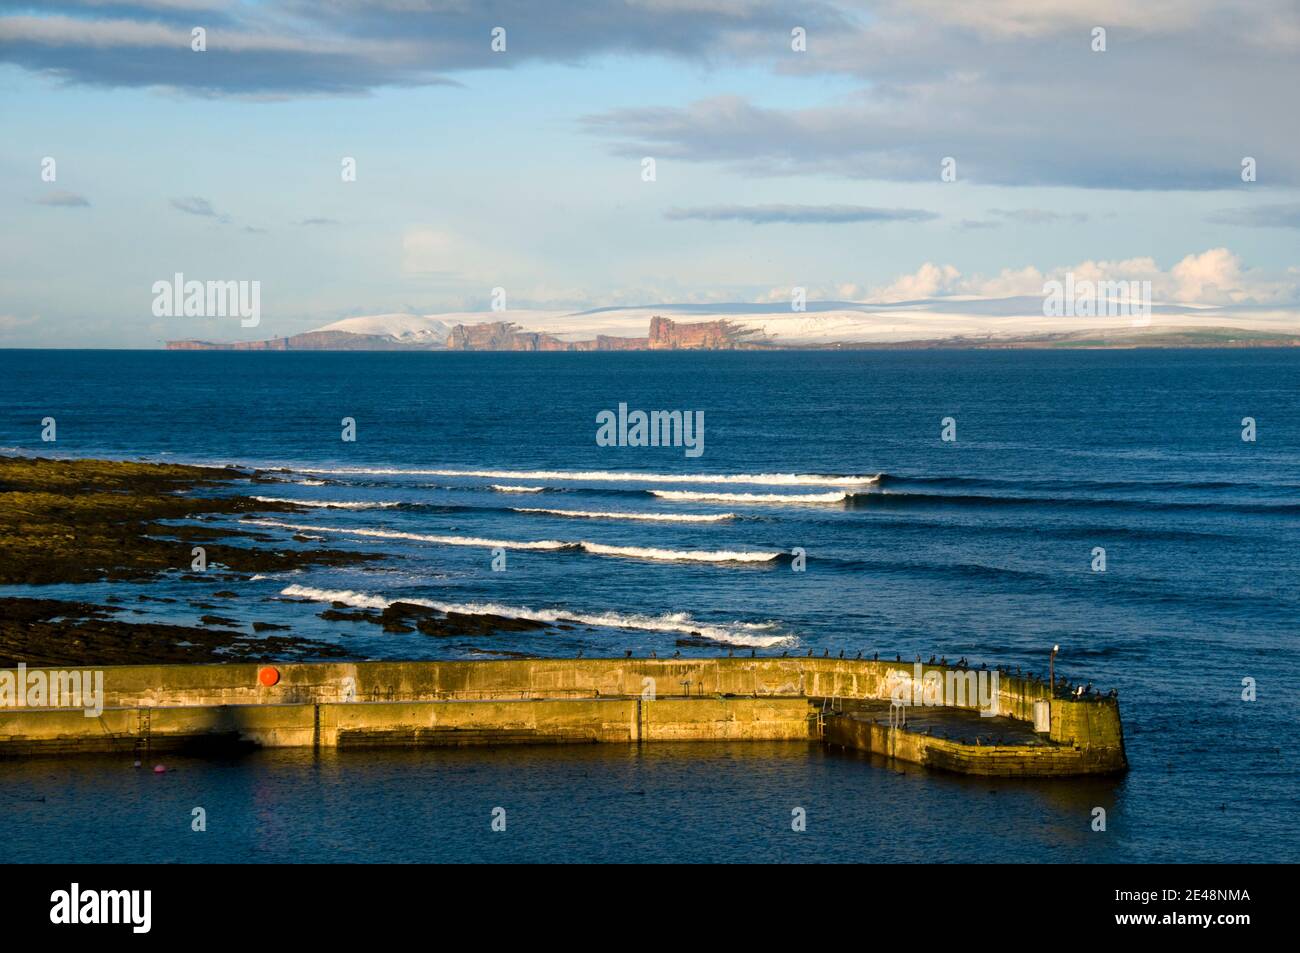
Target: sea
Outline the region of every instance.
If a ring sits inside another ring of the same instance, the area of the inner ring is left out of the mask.
[[[291,546],[322,546],[383,555],[375,562],[200,584],[176,574],[149,583],[0,588],[0,594],[127,601],[133,620],[199,624],[189,601],[234,586],[236,617],[278,623],[366,658],[759,654],[955,658],[1043,673],[1057,643],[1057,674],[1119,697],[1131,770],[1120,778],[1061,781],[972,780],[795,742],[346,752],[263,751],[219,758],[169,758],[165,774],[135,768],[129,757],[38,758],[0,762],[0,835],[14,860],[216,861],[337,860],[367,861],[1142,862],[1296,861],[1300,856],[1300,349],[985,350],[609,353],[0,351],[0,453],[214,464],[274,478],[212,490],[308,503],[311,510],[226,520]],[[552,622],[547,629],[450,640],[318,617],[333,602],[376,608],[398,600]],[[703,428],[644,446],[630,424],[637,412],[671,411]],[[207,831],[192,830],[193,807],[205,807]],[[497,806],[509,816],[505,832],[490,827]],[[139,593],[181,599],[176,603],[135,602]],[[55,418],[55,441],[42,441],[43,419]],[[806,831],[791,829],[794,809],[806,812]]]

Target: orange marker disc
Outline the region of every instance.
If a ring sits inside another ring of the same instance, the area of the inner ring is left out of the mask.
[[[277,669],[272,666],[267,666],[260,669],[258,673],[258,679],[261,684],[268,687],[276,685],[279,681],[280,675]]]

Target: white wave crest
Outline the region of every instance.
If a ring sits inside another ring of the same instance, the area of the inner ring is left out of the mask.
[[[400,506],[402,502],[394,501],[366,502],[362,501],[322,501],[255,496],[251,497],[259,502],[274,503],[286,503],[310,507],[323,508],[355,509],[359,510],[368,509],[388,508]]]
[[[656,497],[678,501],[744,503],[753,504],[776,503],[797,503],[816,504],[839,503],[847,499],[849,494],[845,492],[835,492],[804,494],[762,494],[688,491],[656,491],[649,491]]]
[[[779,558],[782,554],[777,552],[763,551],[728,551],[682,550],[628,546],[614,546],[583,541],[578,544],[582,550],[593,554],[665,561],[709,562],[714,563],[737,562],[768,562]]]
[[[272,520],[249,520],[250,524],[301,531],[322,532],[376,538],[395,539],[451,545],[538,550],[555,550],[577,548],[578,544],[570,542],[554,540],[528,541],[508,541],[476,537],[448,536],[368,528],[347,528],[301,525]]]
[[[737,474],[673,474],[614,471],[512,470],[365,468],[305,469],[300,472],[322,474],[419,475],[530,480],[556,480],[588,482],[676,483],[699,484],[741,484],[787,486],[801,485],[818,486],[863,486],[877,483],[881,475],[836,475],[781,473]]]
[[[399,539],[448,545],[525,550],[579,550],[598,555],[656,560],[718,563],[731,562],[766,562],[779,558],[782,553],[767,551],[728,551],[682,550],[600,544],[587,541],[561,541],[557,540],[517,541],[470,537],[410,533],[401,531],[363,528],[340,528],[292,524],[274,520],[249,520],[249,524],[293,530],[299,532],[322,532],[376,538]]]
[[[294,585],[281,589],[281,595],[327,602],[341,602],[354,607],[381,610],[398,601],[429,607],[438,611],[475,615],[493,615],[548,623],[573,622],[584,625],[700,636],[717,642],[758,647],[797,644],[797,638],[788,634],[774,634],[775,623],[744,623],[709,624],[696,621],[687,613],[672,613],[655,616],[635,613],[603,612],[590,613],[553,609],[536,609],[491,603],[449,603],[418,598],[388,599],[380,596],[348,590],[333,590]]]
[[[546,488],[541,486],[526,486],[495,484],[490,485],[492,490],[500,492],[527,493],[536,493],[541,492]]]
[[[704,523],[724,521],[734,519],[736,514],[732,513],[710,514],[685,514],[571,510],[539,508],[512,508],[513,512],[548,515],[576,518],[678,522],[685,523]]]

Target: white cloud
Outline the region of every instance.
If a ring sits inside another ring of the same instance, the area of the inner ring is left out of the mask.
[[[1097,0],[1000,0],[899,2],[879,4],[845,29],[809,33],[809,54],[776,64],[777,71],[809,76],[833,73],[861,84],[854,91],[788,106],[758,95],[746,97],[723,93],[687,101],[629,104],[586,117],[587,130],[608,139],[617,156],[667,156],[755,176],[802,175],[888,181],[936,181],[940,156],[956,158],[959,182],[1013,186],[1069,186],[1092,189],[1191,190],[1227,189],[1240,184],[1238,162],[1243,155],[1268,155],[1271,185],[1300,185],[1296,129],[1278,119],[1287,109],[1282,91],[1296,87],[1300,73],[1300,8],[1291,0],[1260,0],[1248,17],[1211,0]],[[1106,53],[1092,52],[1092,27],[1108,28]],[[762,41],[742,47],[747,56],[761,58]]]
[[[1224,248],[1217,248],[1198,254],[1189,255],[1172,268],[1169,277],[1176,300],[1191,302],[1220,304],[1243,300],[1250,292],[1243,286],[1244,280],[1241,270],[1239,258]]]
[[[1047,280],[1063,280],[1068,272],[1078,281],[1151,281],[1154,300],[1189,305],[1276,304],[1300,301],[1300,289],[1294,279],[1270,275],[1258,269],[1244,269],[1238,255],[1225,248],[1216,248],[1188,255],[1164,272],[1151,256],[1113,261],[1089,260],[1043,272],[1031,265],[1020,268],[1005,268],[995,276],[964,275],[952,265],[923,264],[916,272],[899,276],[887,284],[872,290],[862,300],[876,304],[949,296],[971,296],[981,298],[999,298],[1040,295]]]
[[[888,285],[872,292],[867,300],[884,302],[903,301],[934,297],[957,293],[961,274],[953,265],[938,266],[927,261],[913,274],[900,276]]]
[[[922,14],[933,20],[958,23],[984,35],[1001,36],[1042,36],[1098,26],[1146,32],[1194,30],[1203,24],[1221,6],[1213,0],[1144,0],[1141,4],[1128,0],[1091,0],[1087,4],[1074,0],[981,0],[969,3],[954,3],[949,0],[908,0],[892,5],[899,14]]]

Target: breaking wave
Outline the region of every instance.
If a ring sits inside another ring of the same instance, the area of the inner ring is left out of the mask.
[[[658,548],[607,545],[583,541],[577,544],[582,550],[593,554],[667,561],[707,562],[722,563],[728,562],[757,563],[773,561],[782,557],[784,553],[765,551],[735,551],[677,550]]]
[[[495,484],[491,484],[490,488],[495,491],[502,492],[525,493],[536,493],[544,491],[547,488],[540,486],[524,486]]]
[[[341,602],[354,607],[381,610],[398,601],[429,607],[441,612],[474,615],[490,615],[548,623],[573,622],[584,625],[698,636],[722,643],[758,647],[795,644],[799,641],[792,635],[773,632],[779,627],[774,623],[743,623],[709,624],[696,621],[688,613],[670,613],[657,616],[633,613],[605,612],[589,613],[552,609],[535,609],[490,603],[449,603],[418,598],[392,599],[351,590],[332,590],[296,585],[291,585],[281,590],[281,595],[327,602]]]
[[[609,519],[695,523],[719,522],[734,519],[736,514],[732,513],[712,514],[687,514],[592,511],[518,507],[511,510],[520,513],[537,514],[576,518]]]
[[[250,524],[291,530],[299,532],[323,532],[374,538],[397,539],[448,545],[525,550],[540,550],[549,551],[566,550],[581,551],[597,555],[665,561],[720,563],[737,562],[742,563],[767,562],[781,558],[784,553],[768,551],[739,551],[677,550],[649,547],[619,546],[583,541],[542,540],[538,541],[515,541],[474,537],[421,534],[393,530],[327,527],[286,523],[275,520],[249,520]]]
[[[275,520],[249,520],[250,524],[299,531],[320,532],[386,539],[395,539],[451,545],[536,550],[553,550],[576,549],[579,544],[571,542],[555,540],[525,541],[510,541],[476,537],[435,535],[369,528],[352,528],[313,526],[287,523]]]
[[[834,492],[807,494],[763,494],[656,490],[648,492],[659,498],[680,501],[745,503],[755,504],[772,503],[813,503],[817,504],[838,503],[845,501],[851,494],[844,492]]]
[[[386,501],[375,502],[353,501],[322,501],[255,496],[251,498],[263,503],[290,504],[319,508],[359,509],[366,509],[389,508],[402,506],[402,502]]]

